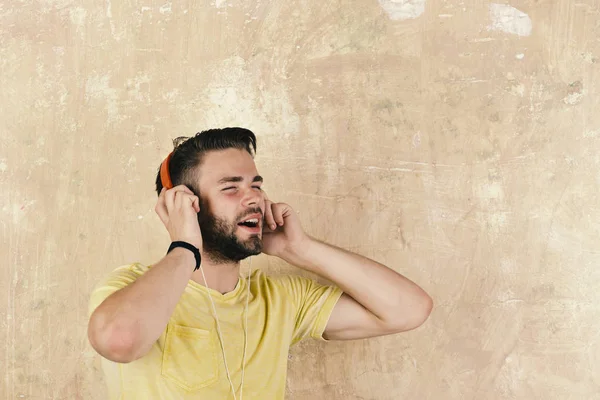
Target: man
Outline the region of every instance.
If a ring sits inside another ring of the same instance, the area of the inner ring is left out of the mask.
[[[305,233],[295,212],[289,205],[270,201],[262,188],[263,180],[258,173],[253,158],[256,148],[256,137],[251,131],[239,128],[205,130],[179,144],[161,165],[156,180],[158,199],[155,210],[169,233],[172,243],[167,254],[152,267],[133,264],[116,268],[94,291],[91,296],[88,335],[91,344],[101,356],[111,399],[284,399],[289,346],[309,337],[320,340],[350,340],[392,334],[414,329],[426,320],[432,308],[432,300],[420,287],[391,269],[372,260],[318,241]],[[291,264],[330,280],[335,285],[324,285],[300,276],[270,277],[257,270],[245,278],[240,276],[240,260],[262,253],[278,257]]]

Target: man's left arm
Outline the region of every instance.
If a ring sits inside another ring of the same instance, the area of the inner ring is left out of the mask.
[[[341,340],[358,339],[386,335],[415,329],[425,322],[434,306],[430,296],[416,284],[388,267],[370,259],[306,236],[304,240],[289,248],[279,256],[289,263],[323,277],[335,283],[344,293],[335,306],[322,337],[328,340]]]
[[[322,337],[329,340],[340,340],[357,339],[391,334],[415,329],[427,319],[433,307],[433,302],[430,296],[416,284],[400,274],[385,266],[370,259],[314,239],[305,233],[296,214],[288,204],[271,202],[265,194],[265,208],[263,232],[263,253],[280,257],[291,264],[319,275],[335,283],[344,293],[335,305]]]

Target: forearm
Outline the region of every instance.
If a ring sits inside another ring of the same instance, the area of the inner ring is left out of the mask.
[[[301,268],[315,273],[333,282],[373,314],[383,321],[397,324],[400,318],[402,323],[410,324],[414,320],[422,318],[424,310],[431,307],[431,299],[417,284],[386,266],[368,258],[322,242],[310,237],[303,246],[287,254],[285,258],[289,262]]]
[[[114,361],[123,362],[132,361],[144,355],[163,332],[173,311],[186,287],[194,269],[195,261],[193,253],[186,249],[176,248],[130,285],[112,294],[95,310],[90,319],[88,330],[88,335],[93,346],[101,355]]]

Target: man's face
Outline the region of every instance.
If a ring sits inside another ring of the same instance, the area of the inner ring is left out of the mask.
[[[198,215],[198,219],[203,239],[203,248],[214,263],[236,262],[253,255],[261,254],[262,248],[262,232],[264,209],[264,198],[261,188],[263,179],[259,176],[251,155],[246,150],[232,149],[211,151],[206,154],[200,168],[199,188],[200,192],[200,211]]]

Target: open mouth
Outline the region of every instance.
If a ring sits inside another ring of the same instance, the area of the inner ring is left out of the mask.
[[[251,227],[251,228],[259,226],[258,225],[258,221],[245,221],[238,224],[238,225],[242,226]]]
[[[260,222],[258,218],[250,218],[238,223],[238,226],[245,228],[253,232],[259,232],[260,230]]]

